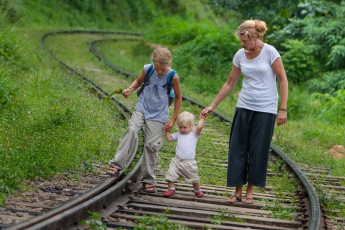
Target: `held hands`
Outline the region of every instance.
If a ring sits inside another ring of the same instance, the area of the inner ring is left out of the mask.
[[[173,127],[175,121],[173,120],[175,119],[170,119],[165,125],[165,130],[169,132],[170,132]]]
[[[200,120],[206,120],[207,116],[206,116],[201,113],[200,116]]]
[[[200,115],[202,118],[202,116],[206,118],[208,115],[212,113],[215,108],[215,107],[214,105],[210,105],[210,106],[203,109]]]

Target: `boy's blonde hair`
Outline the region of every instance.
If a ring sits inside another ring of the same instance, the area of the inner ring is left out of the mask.
[[[157,47],[153,52],[151,58],[152,62],[157,63],[161,65],[166,65],[170,67],[172,63],[172,57],[171,53],[169,49],[164,47]]]
[[[193,128],[194,126],[194,115],[192,113],[185,111],[181,113],[180,113],[177,119],[177,122],[178,126],[189,126]]]

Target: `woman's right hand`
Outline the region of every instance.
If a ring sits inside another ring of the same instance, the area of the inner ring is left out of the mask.
[[[201,115],[206,117],[210,114],[212,113],[215,108],[213,105],[210,105],[210,106],[203,109],[201,113]]]

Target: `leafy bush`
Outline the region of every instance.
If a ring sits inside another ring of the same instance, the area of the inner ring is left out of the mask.
[[[175,18],[156,19],[151,29],[146,34],[146,38],[152,42],[163,44],[170,46],[175,46],[173,56],[174,56],[173,65],[174,67],[182,77],[181,82],[187,83],[198,93],[216,93],[224,82],[230,70],[233,56],[239,48],[239,43],[233,32],[226,28],[219,28],[212,24],[203,23],[205,24],[190,23],[180,18],[174,17]]]
[[[345,89],[338,90],[332,94],[319,91],[314,91],[313,93],[309,93],[304,89],[296,85],[290,85],[289,90],[289,98],[288,102],[289,114],[289,119],[295,120],[299,120],[303,119],[308,120],[316,120],[321,123],[338,124],[343,124],[345,121],[345,117],[342,115],[345,114],[345,106],[343,102],[345,99]]]
[[[19,58],[18,51],[17,51],[20,44],[19,40],[17,39],[17,35],[14,29],[11,29],[7,27],[1,29],[3,30],[0,34],[0,63],[2,63],[8,61],[14,61]]]
[[[291,84],[289,84],[289,90],[288,111],[289,109],[288,118],[290,120],[299,120],[304,118],[308,118],[310,114],[310,107],[308,107],[314,103],[310,100],[310,96],[306,93],[304,89],[303,89],[297,85]]]
[[[330,1],[321,1],[307,0],[300,3],[298,9],[297,17],[289,19],[289,23],[281,30],[275,32],[267,36],[268,40],[280,50],[285,51],[284,59],[285,67],[288,73],[289,79],[296,83],[303,82],[310,79],[317,78],[325,71],[341,69],[345,66],[345,21],[342,19],[345,12],[345,1],[339,3]],[[292,41],[288,39],[297,39]],[[331,88],[332,86],[327,87]]]
[[[234,0],[230,1],[226,0],[211,0],[210,5],[217,13],[221,14],[228,10],[232,10],[238,13],[239,17],[243,19],[251,19],[249,18],[264,20],[268,24],[269,28],[275,30],[281,28],[288,20],[288,18],[293,17],[296,13],[299,0],[293,0],[289,1],[279,0],[274,1],[268,0]]]
[[[307,89],[311,92],[327,93],[331,95],[335,96],[337,91],[341,89],[345,90],[345,70],[340,70],[336,71],[333,71],[325,73],[321,78],[313,79],[308,82],[308,87]]]
[[[202,34],[193,40],[187,43],[185,43],[175,51],[175,64],[182,72],[187,77],[180,81],[186,81],[196,92],[201,93],[201,92],[216,93],[224,82],[230,70],[233,57],[239,47],[239,43],[234,35],[231,36],[229,32],[225,30],[220,30],[218,31],[210,32],[206,34]]]
[[[18,20],[20,16],[22,9],[21,11],[21,6],[19,3],[20,0],[0,0],[0,7],[1,17],[1,21],[7,21],[11,23],[16,23]],[[0,23],[1,24],[3,22],[0,22]]]
[[[39,24],[51,26],[54,25],[59,25],[75,27],[81,27],[102,29],[110,29],[119,28],[127,30],[133,30],[137,31],[144,30],[149,27],[155,18],[178,14],[180,15],[186,13],[180,0],[159,1],[145,0],[140,1],[134,0],[120,0],[116,1],[112,0],[75,0],[51,1],[47,5],[45,0],[37,0],[35,1],[22,1],[29,13],[30,14],[25,14],[25,18],[21,18],[23,23],[33,21]]]
[[[287,40],[287,42],[281,45],[287,50],[282,56],[283,61],[285,70],[289,80],[296,84],[318,77],[319,73],[319,66],[316,61],[312,54],[310,47],[306,46],[303,41],[293,40]]]
[[[204,34],[208,32],[208,28],[207,25],[191,23],[187,21],[177,17],[171,17],[163,18],[163,17],[155,20],[149,28],[150,28],[145,34],[146,40],[152,41],[152,42],[164,44],[177,45],[185,43],[194,39],[200,34]]]
[[[303,36],[302,32],[304,27],[304,23],[302,19],[296,18],[291,18],[290,20],[289,18],[289,23],[285,25],[285,27],[280,30],[270,32],[266,35],[265,36],[265,41],[268,43],[273,45],[277,50],[282,51],[286,51],[286,48],[282,45],[286,43],[287,43],[288,40],[297,40],[302,41],[304,37]]]
[[[325,64],[328,66],[336,69],[341,68],[345,66],[345,39],[341,40],[342,44],[334,45],[331,49],[331,53],[330,51],[328,58],[328,62]]]
[[[9,80],[5,71],[4,70],[0,70],[0,104],[3,105],[7,103],[10,99],[9,94],[10,96]]]
[[[312,46],[313,50],[313,55],[320,60],[320,63],[326,63],[325,67],[329,69],[339,69],[343,68],[344,64],[345,50],[345,39],[344,41],[345,33],[345,20],[343,20],[343,16],[345,12],[345,3],[338,4],[327,2],[322,2],[321,6],[317,1],[309,1],[310,7],[318,8],[319,7],[324,10],[322,15],[316,15],[316,17],[312,14],[304,19],[305,26],[303,31],[304,33],[306,42]]]
[[[211,74],[211,73],[215,74],[219,69],[223,68],[223,64],[231,62],[234,55],[239,47],[239,43],[235,37],[236,36],[229,36],[229,31],[218,31],[214,32],[210,32],[206,34],[202,34],[192,41],[184,44],[178,49],[176,50],[175,55],[176,55],[175,62],[178,66],[186,71],[189,71],[195,74],[204,73]],[[193,65],[192,69],[190,65]]]
[[[345,103],[344,105],[345,97],[345,90],[338,90],[335,96],[329,95],[331,94],[326,94],[316,93],[312,94],[312,97],[315,98],[318,103],[316,105],[315,110],[317,113],[315,117],[316,117],[321,120],[326,121],[330,123],[343,124],[345,123]]]
[[[20,43],[18,39],[17,40],[17,35],[14,29],[10,29],[9,27],[5,26],[1,29],[4,31],[0,34],[0,65],[2,65],[2,69],[0,71],[0,105],[2,105],[0,111],[5,108],[2,106],[6,104],[11,100],[11,96],[15,94],[15,89],[12,87],[10,77],[13,73],[13,72],[17,71],[17,68],[13,68],[13,65],[21,63],[21,59],[18,50]]]

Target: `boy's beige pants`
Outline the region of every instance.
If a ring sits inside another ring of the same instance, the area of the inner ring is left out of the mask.
[[[117,168],[121,170],[128,167],[130,162],[134,157],[137,151],[138,147],[138,139],[139,132],[143,127],[144,135],[144,139],[143,160],[141,168],[142,178],[142,183],[155,184],[156,182],[156,178],[154,172],[157,163],[158,157],[158,152],[163,145],[164,141],[164,123],[153,121],[145,120],[144,116],[141,111],[135,110],[133,113],[129,122],[129,125],[126,131],[121,138],[117,151],[113,159],[109,161],[109,165]]]

